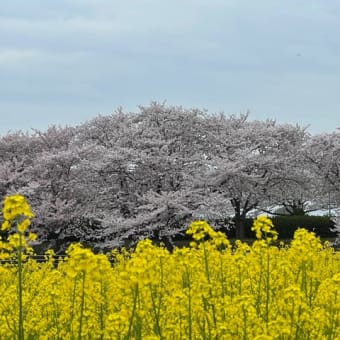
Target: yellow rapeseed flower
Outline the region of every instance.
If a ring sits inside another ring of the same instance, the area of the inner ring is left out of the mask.
[[[6,220],[2,223],[1,230],[4,231],[9,230],[11,226],[10,222],[7,220]]]
[[[338,293],[340,284],[340,254],[328,246],[323,248],[320,240],[313,234],[301,229],[296,232],[295,237],[289,246],[268,246],[268,236],[272,241],[276,233],[270,220],[260,217],[253,226],[260,233],[261,239],[251,245],[238,241],[231,248],[225,236],[215,231],[204,221],[192,222],[189,233],[195,235],[195,247],[175,248],[172,253],[148,240],[141,241],[134,250],[114,250],[110,255],[96,254],[77,243],[69,247],[66,258],[56,263],[53,251],[45,253],[46,262],[40,263],[22,254],[23,266],[22,296],[25,337],[35,339],[70,339],[74,338],[111,339],[269,339],[340,339],[340,302]],[[17,338],[18,303],[17,264],[10,255],[15,249],[4,241],[0,241],[0,339]],[[12,245],[17,246],[24,242],[25,235],[18,233],[10,238]],[[33,238],[29,234],[26,241]]]
[[[37,234],[33,233],[30,232],[28,236],[28,239],[31,241],[35,241],[37,238]]]
[[[24,219],[24,220],[17,224],[17,229],[20,233],[24,233],[28,227],[29,227],[31,223],[29,219]]]
[[[3,208],[2,210],[4,219],[8,221],[10,221],[19,216],[22,215],[27,217],[30,218],[34,217],[33,213],[31,212],[30,207],[23,196],[21,195],[13,195],[5,197],[3,204]]]
[[[251,230],[255,232],[257,240],[258,239],[262,239],[263,236],[266,240],[270,241],[273,240],[277,240],[278,234],[274,229],[274,227],[273,223],[270,218],[264,215],[259,215],[254,221]]]

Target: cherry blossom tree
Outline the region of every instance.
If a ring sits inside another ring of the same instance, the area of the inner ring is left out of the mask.
[[[295,152],[305,138],[304,129],[287,125],[278,125],[273,121],[255,121],[251,122],[247,121],[247,117],[244,116],[229,122],[230,145],[220,157],[212,159],[210,166],[212,170],[208,176],[208,183],[211,191],[219,194],[225,199],[229,199],[232,207],[237,238],[244,238],[244,224],[247,214],[254,209],[269,205],[277,186],[294,181],[284,170],[286,162],[289,162],[290,155]]]
[[[305,158],[309,164],[308,166],[316,175],[321,183],[320,188],[320,192],[323,192],[324,196],[324,204],[328,205],[332,202],[338,205],[340,202],[340,130],[332,133],[325,133],[313,136],[309,141],[304,150]]]
[[[141,106],[138,113],[125,113],[120,107],[112,115],[96,117],[75,127],[51,127],[45,131],[34,130],[32,134],[14,133],[0,138],[0,192],[2,196],[16,192],[27,196],[36,215],[34,223],[42,242],[53,240],[56,248],[65,246],[66,242],[80,241],[101,249],[133,242],[142,237],[152,237],[168,242],[176,234],[183,231],[191,220],[201,218],[216,226],[233,219],[238,238],[244,238],[244,222],[247,215],[255,209],[265,211],[275,205],[282,205],[290,213],[304,213],[308,211],[307,204],[312,201],[325,200],[326,187],[335,196],[339,186],[339,133],[310,137],[304,128],[287,124],[281,125],[273,121],[250,121],[248,113],[239,115],[209,114],[206,110],[190,109],[153,102],[148,106]]]

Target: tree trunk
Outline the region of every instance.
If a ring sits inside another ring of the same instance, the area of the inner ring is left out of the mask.
[[[231,200],[231,203],[234,209],[235,213],[233,220],[235,225],[235,229],[236,239],[243,240],[245,239],[245,215],[241,210],[241,204],[240,200],[236,198]]]
[[[244,240],[245,238],[245,220],[243,217],[239,216],[240,217],[235,217],[234,221],[235,225],[236,239],[240,240]]]

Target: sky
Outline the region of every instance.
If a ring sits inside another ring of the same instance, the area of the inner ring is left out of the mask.
[[[124,111],[138,112],[138,105],[146,106],[154,101],[191,108],[207,109],[211,113],[224,111],[227,115],[250,112],[250,120],[274,119],[279,123],[306,125],[312,134],[335,131],[340,124],[340,0],[119,0],[60,0],[56,1],[36,0],[0,0],[0,134],[18,130],[29,131],[33,128],[43,130],[52,125],[77,125],[99,115],[110,115],[121,105]]]

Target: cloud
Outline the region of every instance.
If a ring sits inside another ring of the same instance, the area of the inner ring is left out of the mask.
[[[340,29],[340,6],[334,2],[298,0],[277,1],[225,0],[61,0],[55,1],[33,0],[34,3],[11,0],[2,5],[0,20],[0,76],[2,80],[0,84],[0,115],[5,112],[16,112],[23,106],[27,110],[43,112],[45,106],[49,112],[68,111],[104,113],[121,104],[130,108],[150,101],[167,99],[170,103],[221,109],[231,112],[263,107],[266,112],[284,112],[288,105],[302,107],[297,94],[307,101],[307,95],[297,87],[311,89],[310,95],[316,98],[318,78],[325,89],[329,83],[329,96],[320,89],[321,99],[332,103],[337,96],[332,92],[340,73],[339,45],[338,40]],[[290,104],[280,102],[281,93],[290,94],[295,101]]]
[[[109,41],[119,37],[120,33],[124,30],[124,27],[118,25],[115,22],[74,17],[75,18],[64,19],[42,20],[14,19],[0,19],[0,37],[4,45],[11,47],[23,46],[33,48],[45,49],[53,51],[58,50],[71,50],[95,48]]]
[[[14,49],[9,48],[7,49],[0,49],[0,68],[3,67],[7,67],[14,64],[21,63],[24,61],[31,60],[35,58],[40,54],[38,50],[30,49],[18,49],[20,48]]]
[[[271,3],[266,5],[240,0],[238,5],[233,1],[202,1],[174,0],[170,2],[134,0],[120,1],[73,1],[66,2],[78,9],[70,13],[60,13],[54,18],[40,19],[13,17],[0,19],[0,39],[8,47],[15,48],[20,47],[45,49],[52,51],[77,51],[96,50],[100,53],[134,54],[143,57],[165,56],[180,57],[199,61],[204,59],[242,65],[247,66],[242,60],[247,61],[250,67],[261,66],[261,60],[266,61],[272,56],[282,64],[279,54],[291,53],[295,57],[297,53],[304,53],[305,49],[310,50],[324,45],[326,38],[334,46],[337,42],[336,37],[331,32],[336,22],[328,12],[317,13],[313,6],[307,6],[302,12],[298,5]]]

